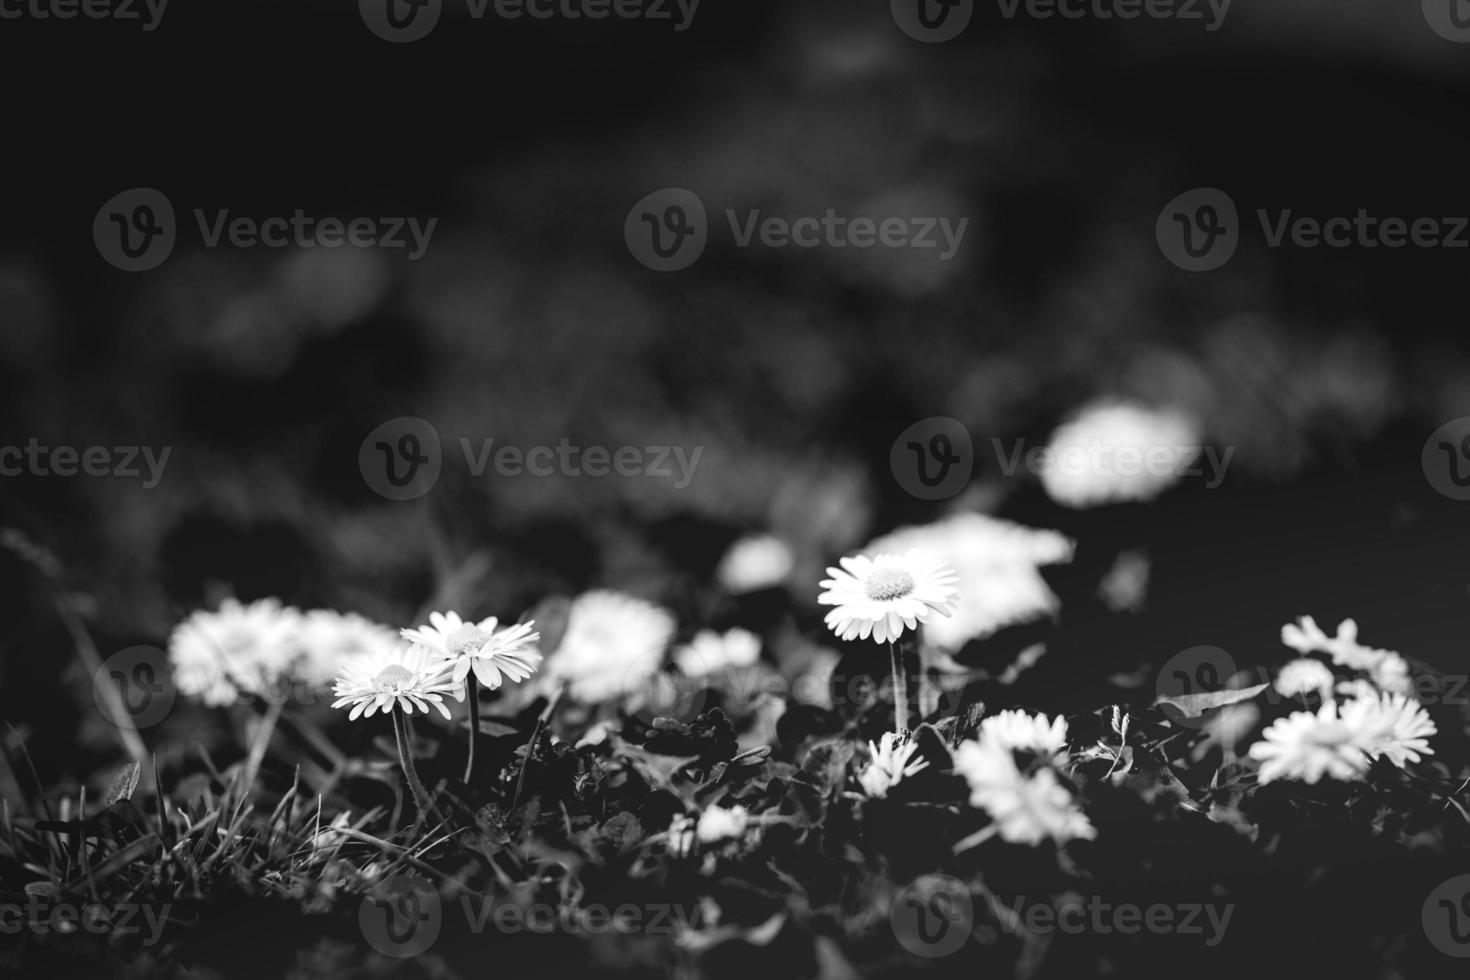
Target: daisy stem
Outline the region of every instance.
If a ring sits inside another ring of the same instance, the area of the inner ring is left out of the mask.
[[[529,764],[537,741],[543,728],[549,721],[566,691],[567,685],[563,683],[536,721],[530,739],[527,744],[527,750],[518,779],[510,810],[515,810],[521,796]]]
[[[895,732],[900,734],[906,730],[909,714],[907,684],[907,678],[898,644],[895,640],[889,640],[895,717]]]
[[[402,710],[396,706],[392,710],[395,735],[401,763],[411,790],[423,816],[427,817],[433,809],[426,790],[420,780],[413,764],[411,752],[411,737],[408,727],[408,719]]]
[[[476,741],[480,726],[480,708],[476,675],[471,671],[466,678],[467,684],[467,698],[469,703],[470,727],[467,761],[463,781],[468,785],[470,781],[474,765]]]

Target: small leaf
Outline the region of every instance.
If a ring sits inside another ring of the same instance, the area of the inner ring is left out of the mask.
[[[1267,688],[1268,684],[1265,683],[1251,687],[1237,690],[1228,690],[1170,697],[1161,695],[1153,704],[1157,707],[1167,705],[1175,708],[1186,718],[1197,718],[1208,711],[1249,700],[1259,695]]]
[[[511,725],[490,719],[482,718],[479,724],[479,730],[480,734],[491,737],[501,737],[519,734],[520,730]]]
[[[131,799],[139,782],[142,767],[134,761],[126,766],[116,774],[102,804],[106,807],[118,802]]]

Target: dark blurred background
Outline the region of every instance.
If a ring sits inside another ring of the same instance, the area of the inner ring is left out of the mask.
[[[351,2],[171,3],[156,31],[121,22],[0,20],[5,220],[0,221],[0,444],[172,446],[165,479],[7,477],[0,481],[0,521],[52,551],[86,605],[102,650],[162,641],[181,615],[224,592],[344,608],[403,624],[452,570],[481,555],[486,610],[513,616],[546,594],[606,584],[681,605],[739,533],[771,530],[797,551],[796,604],[810,607],[822,565],[896,525],[974,507],[1078,536],[1080,575],[1138,547],[1152,558],[1147,610],[1122,622],[1099,617],[1088,643],[1146,660],[1203,642],[1228,648],[1241,664],[1279,660],[1278,627],[1298,614],[1359,619],[1364,639],[1451,669],[1466,669],[1468,505],[1435,493],[1419,464],[1429,433],[1470,410],[1464,250],[1268,249],[1252,217],[1257,207],[1306,215],[1454,216],[1470,214],[1465,178],[1470,48],[1437,37],[1416,4],[1374,0],[1237,0],[1217,32],[1199,22],[1008,19],[984,2],[960,39],[921,45],[897,29],[886,3],[703,0],[688,31],[649,21],[474,21],[453,1],[428,39],[392,45],[371,34]],[[990,439],[1044,441],[1059,420],[1103,395],[1181,407],[1202,419],[1209,442],[1236,450],[1223,487],[1181,486],[1151,508],[1071,512],[995,466]],[[724,209],[782,214],[944,214],[971,218],[963,250],[947,264],[929,254],[733,248]],[[453,461],[459,436],[510,443],[704,446],[696,479],[684,490],[646,479],[473,478]],[[64,733],[71,720],[35,692],[56,689],[73,649],[26,565],[1,556],[0,715]],[[440,221],[424,259],[396,250],[202,249],[192,209],[247,215],[416,216]],[[981,454],[970,491],[942,505],[911,499],[888,472],[889,445],[908,424],[938,414],[962,420]],[[405,414],[430,419],[447,442],[445,476],[424,500],[397,504],[373,494],[356,466],[360,442],[376,425]],[[690,270],[660,275],[636,263],[623,240],[624,217],[642,196],[670,185],[696,191],[716,225],[707,252]],[[1186,273],[1164,260],[1153,234],[1161,207],[1203,185],[1226,189],[1249,221],[1238,254],[1213,273]],[[185,228],[163,267],[129,275],[99,257],[90,230],[102,202],[132,186],[163,190]]]

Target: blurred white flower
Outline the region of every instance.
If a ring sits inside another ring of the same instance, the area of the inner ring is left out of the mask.
[[[786,544],[771,534],[744,537],[734,543],[723,557],[716,572],[716,580],[728,593],[741,594],[777,586],[786,580],[794,565],[794,556]]]
[[[1086,508],[1108,503],[1151,500],[1180,480],[1200,452],[1201,434],[1195,421],[1178,410],[1158,409],[1127,402],[1100,402],[1087,407],[1055,431],[1047,449],[1047,462],[1040,475],[1045,490],[1054,501],[1073,508]]]
[[[877,643],[896,640],[906,628],[915,629],[935,612],[948,616],[956,604],[955,574],[938,558],[920,551],[911,551],[903,554],[879,554],[873,557],[863,555],[840,558],[841,568],[828,567],[829,578],[818,583],[824,590],[818,598],[819,604],[835,606],[826,616],[826,625],[843,640],[871,637]]]
[[[1373,758],[1384,757],[1401,769],[1407,762],[1419,762],[1422,756],[1435,754],[1427,739],[1437,733],[1437,727],[1419,703],[1401,694],[1385,693],[1351,700],[1340,709],[1345,724],[1358,733],[1358,743],[1366,754]]]
[[[1044,714],[1030,715],[1020,710],[1006,710],[981,720],[980,737],[1011,751],[1030,752],[1056,762],[1063,761],[1067,752],[1068,723],[1059,715],[1053,720]]]
[[[277,599],[263,599],[246,605],[227,597],[216,611],[196,611],[174,630],[168,646],[178,691],[188,696],[201,698],[207,705],[230,705],[246,694],[264,696],[289,678],[303,656],[299,635],[302,618],[298,609],[283,606]]]
[[[1096,831],[1051,767],[1041,767],[1029,776],[1019,771],[1011,751],[995,739],[983,736],[980,740],[963,742],[954,753],[954,769],[966,779],[971,789],[970,803],[987,811],[993,820],[996,832],[1007,842],[1036,846],[1049,837],[1060,843],[1073,839],[1095,839]]]
[[[760,638],[748,630],[735,628],[721,634],[708,630],[699,631],[689,644],[676,650],[674,654],[674,662],[686,676],[697,679],[704,678],[728,669],[751,666],[758,661],[761,648]]]
[[[1297,697],[1310,694],[1331,692],[1334,684],[1334,676],[1331,670],[1319,660],[1308,658],[1301,658],[1289,662],[1281,668],[1274,682],[1275,691],[1285,697]]]
[[[453,680],[450,664],[442,660],[425,646],[404,644],[390,651],[352,660],[343,666],[335,685],[333,708],[352,707],[348,718],[369,717],[380,711],[387,713],[396,707],[408,715],[417,710],[427,715],[430,705],[447,720],[451,717],[443,699],[446,694],[462,701],[465,687]]]
[[[1263,734],[1263,740],[1251,746],[1248,756],[1262,763],[1259,772],[1259,783],[1264,784],[1283,778],[1314,784],[1324,776],[1340,780],[1354,780],[1362,777],[1368,769],[1368,758],[1363,747],[1362,716],[1346,719],[1339,716],[1337,702],[1328,699],[1317,712],[1295,712],[1272,723]]]
[[[333,680],[343,664],[355,658],[396,649],[400,641],[395,631],[355,613],[342,613],[332,610],[318,609],[306,612],[300,621],[299,640],[304,656],[300,669],[304,677],[313,683],[325,686]]]
[[[884,798],[889,790],[907,777],[912,776],[930,766],[927,760],[909,762],[918,747],[908,735],[890,732],[881,736],[878,745],[868,742],[871,760],[857,778],[867,796],[874,798]]]
[[[1338,626],[1335,636],[1327,636],[1311,616],[1303,616],[1296,623],[1283,625],[1281,634],[1283,644],[1304,654],[1321,653],[1329,654],[1336,665],[1367,673],[1378,690],[1386,692],[1408,694],[1413,688],[1410,666],[1400,654],[1390,650],[1369,647],[1358,642],[1358,626],[1354,619],[1343,620]]]
[[[591,591],[572,601],[564,633],[557,650],[547,659],[546,670],[553,683],[567,683],[570,696],[589,704],[610,700],[641,690],[660,668],[665,651],[677,627],[673,615],[665,609],[629,595],[611,591]]]
[[[533,648],[541,635],[533,630],[534,621],[499,628],[498,618],[490,617],[476,623],[464,622],[456,612],[430,612],[430,626],[402,630],[403,637],[430,650],[434,656],[452,666],[454,683],[463,684],[472,670],[480,685],[492,690],[498,689],[505,680],[519,682],[529,677],[541,662],[541,654]]]
[[[982,638],[1008,626],[1027,622],[1055,612],[1059,602],[1039,573],[1040,566],[1069,562],[1073,557],[1074,542],[1054,531],[1034,529],[978,513],[961,513],[927,525],[900,528],[872,542],[864,551],[869,554],[923,551],[936,557],[955,572],[958,601],[949,618],[935,618],[925,626],[925,641],[947,650],[956,650],[970,640]]]
[[[729,808],[712,805],[699,815],[697,826],[697,835],[700,842],[708,844],[738,838],[743,836],[749,824],[749,814],[745,807],[739,805]]]

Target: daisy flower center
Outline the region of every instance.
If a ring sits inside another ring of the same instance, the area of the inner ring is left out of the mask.
[[[914,578],[905,569],[876,569],[866,583],[866,593],[869,599],[876,601],[888,601],[901,598],[912,592],[915,586]]]
[[[374,689],[382,692],[395,691],[412,682],[414,675],[412,671],[399,664],[390,664],[382,669],[373,679],[373,685]]]
[[[1352,733],[1344,726],[1336,724],[1320,726],[1312,731],[1308,732],[1304,741],[1312,745],[1324,748],[1336,748],[1352,742]]]
[[[466,624],[453,632],[446,641],[449,650],[455,657],[478,654],[490,637],[474,625]]]

